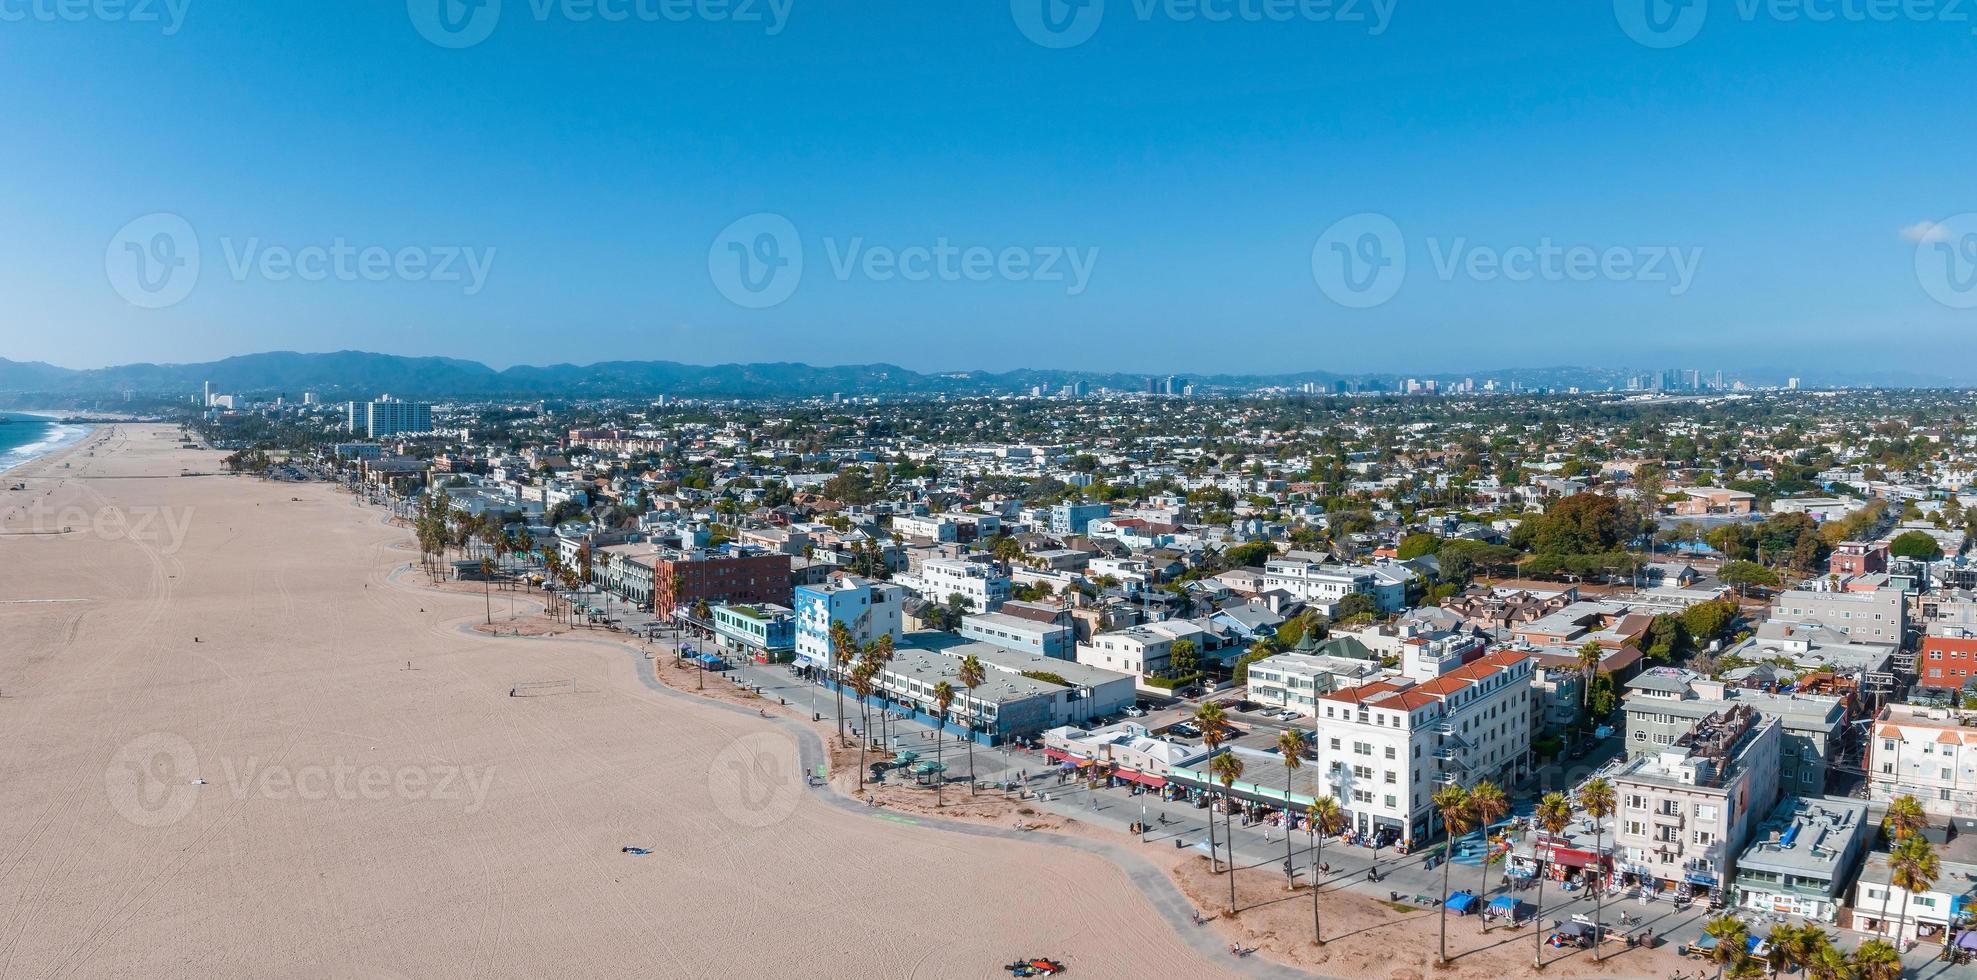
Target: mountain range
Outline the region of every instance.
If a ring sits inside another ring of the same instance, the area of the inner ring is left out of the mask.
[[[86,396],[128,392],[157,398],[197,394],[208,381],[216,392],[266,397],[316,392],[324,402],[384,395],[426,399],[656,397],[776,399],[842,395],[918,396],[1026,393],[1039,385],[1049,392],[1081,380],[1095,389],[1146,391],[1149,374],[1038,369],[923,373],[888,364],[817,366],[790,362],[702,365],[663,361],[615,361],[584,365],[517,366],[500,370],[469,360],[359,352],[303,353],[284,351],[235,356],[207,363],[126,365],[80,370],[0,358],[0,391],[15,400],[36,394]],[[1354,374],[1314,371],[1266,375],[1181,376],[1202,390],[1230,393],[1314,384],[1323,392],[1342,380],[1355,388],[1395,389],[1409,376],[1449,384],[1467,377],[1533,388],[1625,388],[1627,378],[1643,371],[1584,367],[1550,367],[1456,373]],[[1952,379],[1882,372],[1857,378],[1808,378],[1806,383],[1954,388]],[[1732,375],[1754,384],[1781,384],[1784,373],[1768,370]]]

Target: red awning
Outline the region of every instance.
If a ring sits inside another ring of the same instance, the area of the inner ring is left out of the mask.
[[[1113,773],[1120,778],[1152,788],[1162,788],[1167,784],[1167,780],[1163,777],[1122,768]]]
[[[1594,853],[1575,849],[1554,847],[1551,852],[1550,861],[1570,867],[1581,868],[1591,867],[1600,863],[1598,856]]]

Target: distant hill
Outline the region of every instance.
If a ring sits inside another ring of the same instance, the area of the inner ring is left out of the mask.
[[[76,371],[38,362],[0,361],[0,394],[101,395],[129,390],[146,395],[176,396],[198,392],[207,381],[219,392],[264,396],[315,391],[326,401],[386,394],[431,399],[494,397],[612,397],[797,398],[842,395],[928,396],[1024,393],[1039,385],[1049,391],[1081,380],[1095,388],[1143,391],[1150,374],[1029,369],[998,373],[975,371],[923,373],[888,364],[820,366],[786,362],[704,366],[665,361],[616,361],[585,365],[518,366],[498,371],[476,361],[357,352],[306,353],[282,351],[239,356],[198,364],[135,364]],[[1469,377],[1534,387],[1603,389],[1622,386],[1635,371],[1577,366],[1413,375],[1447,384]],[[1327,392],[1337,383],[1395,391],[1406,379],[1396,374],[1343,374],[1315,371],[1270,375],[1191,375],[1177,370],[1176,374],[1205,389],[1234,392],[1312,384]],[[1957,386],[1951,379],[1891,373],[1851,380],[1807,377],[1807,383],[1937,387]],[[1772,384],[1784,381],[1782,372],[1771,370],[1737,376]]]

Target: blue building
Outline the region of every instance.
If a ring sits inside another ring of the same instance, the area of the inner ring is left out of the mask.
[[[1050,530],[1054,535],[1085,534],[1092,520],[1111,516],[1110,504],[1062,502],[1052,507]]]

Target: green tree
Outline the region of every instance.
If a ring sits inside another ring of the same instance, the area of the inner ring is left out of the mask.
[[[1934,537],[1923,532],[1913,530],[1900,533],[1890,542],[1889,551],[1890,556],[1929,560],[1934,560],[1942,557],[1942,552]]]
[[[1396,555],[1399,560],[1405,561],[1437,552],[1443,541],[1439,536],[1429,533],[1415,533],[1408,535],[1401,540],[1396,550]]]

